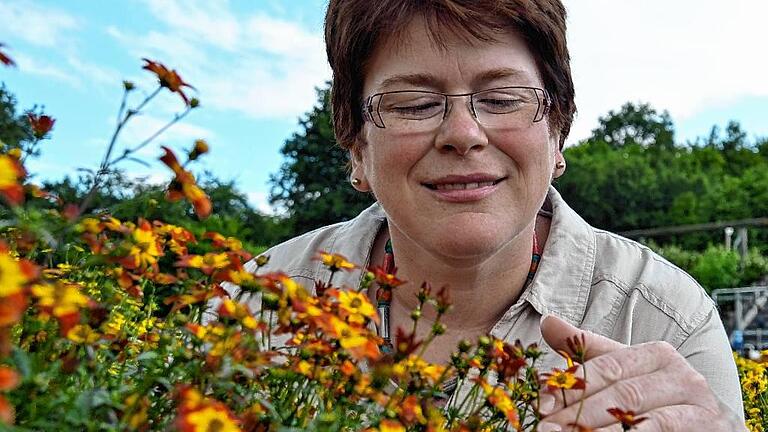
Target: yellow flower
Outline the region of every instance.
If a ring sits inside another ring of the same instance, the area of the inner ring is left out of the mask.
[[[208,253],[203,256],[196,255],[189,259],[189,267],[201,269],[210,271],[214,269],[219,269],[227,267],[230,263],[229,256],[225,253]]]
[[[67,332],[66,337],[70,340],[77,344],[91,344],[100,339],[100,335],[96,332],[88,325],[82,325],[78,324],[73,327]]]
[[[152,230],[150,225],[146,221],[142,221],[139,227],[134,230],[132,234],[133,243],[129,253],[134,259],[134,267],[143,267],[155,264],[162,253],[158,244],[158,239]]]
[[[69,314],[79,312],[80,309],[88,305],[89,301],[88,297],[81,293],[79,285],[72,283],[59,283],[55,285],[49,284],[34,284],[31,289],[32,294],[38,298],[38,305],[42,308],[50,310],[54,316],[59,317]]]
[[[126,318],[122,313],[118,312],[114,312],[108,321],[103,324],[102,329],[105,334],[116,337],[121,334],[126,324]]]
[[[366,295],[353,291],[339,291],[338,294],[339,306],[342,318],[346,317],[349,322],[353,324],[363,325],[365,322],[365,318],[373,319],[377,317],[377,313],[373,306],[368,299]]]
[[[320,252],[318,257],[325,266],[326,266],[333,272],[340,270],[351,270],[356,268],[357,266],[346,260],[344,256],[337,254],[332,254],[324,252]]]
[[[0,297],[8,296],[20,292],[25,284],[28,282],[28,278],[24,273],[17,259],[15,259],[5,252],[0,251]]]
[[[195,432],[209,432],[213,431],[220,432],[240,432],[241,430],[226,411],[213,406],[210,406],[194,411],[185,416],[189,427],[184,429],[184,431]]]
[[[385,419],[380,422],[379,428],[379,432],[404,432],[407,430],[398,420]]]

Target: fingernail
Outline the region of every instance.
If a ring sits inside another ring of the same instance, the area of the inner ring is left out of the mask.
[[[558,425],[553,423],[545,422],[540,422],[536,428],[536,432],[558,432],[562,431],[562,428]]]
[[[553,395],[544,393],[540,395],[539,404],[539,413],[544,416],[546,416],[552,413],[554,409],[555,405],[555,398]]]

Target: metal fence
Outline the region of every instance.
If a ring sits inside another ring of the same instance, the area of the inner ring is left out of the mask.
[[[739,349],[743,346],[751,345],[758,349],[768,349],[768,286],[757,286],[752,287],[721,289],[713,290],[711,295],[718,307],[725,328],[729,335],[732,346]]]

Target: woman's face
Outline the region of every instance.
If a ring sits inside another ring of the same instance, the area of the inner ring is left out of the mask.
[[[455,259],[489,257],[509,245],[523,233],[530,235],[532,223],[546,195],[558,152],[557,137],[550,134],[546,118],[518,129],[486,128],[477,123],[468,107],[468,98],[450,98],[451,107],[441,125],[429,132],[401,133],[366,122],[362,134],[363,143],[353,157],[353,176],[363,180],[362,187],[371,189],[387,213],[391,235],[435,255]],[[455,35],[445,35],[446,47],[440,49],[432,43],[421,19],[412,22],[400,41],[390,41],[377,48],[368,65],[363,92],[364,97],[377,93],[401,90],[423,90],[452,94],[459,94],[506,86],[543,87],[533,56],[520,36],[512,32],[496,35],[497,42],[466,41]]]

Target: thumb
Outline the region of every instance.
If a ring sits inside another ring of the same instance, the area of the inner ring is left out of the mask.
[[[542,335],[547,344],[555,350],[561,350],[567,352],[571,355],[576,355],[569,346],[568,340],[575,337],[579,339],[583,333],[586,350],[586,360],[627,347],[625,345],[603,336],[584,330],[578,328],[572,325],[555,315],[548,314],[542,317],[540,324]]]

